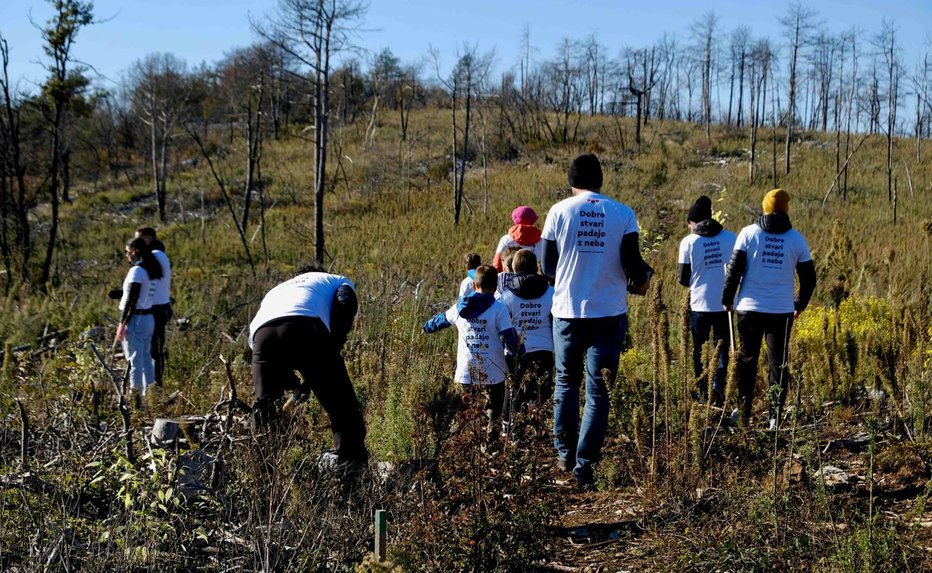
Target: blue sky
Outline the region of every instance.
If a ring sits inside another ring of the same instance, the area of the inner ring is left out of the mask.
[[[594,33],[613,58],[625,46],[641,47],[654,42],[665,32],[674,33],[682,44],[688,40],[689,25],[711,9],[718,15],[724,43],[729,31],[742,24],[750,27],[753,35],[779,40],[780,29],[777,19],[786,9],[786,2],[746,0],[720,0],[705,2],[682,0],[615,1],[607,0],[471,0],[467,3],[436,0],[371,0],[365,24],[368,30],[360,34],[356,42],[372,53],[388,47],[407,64],[423,59],[432,45],[442,53],[444,70],[451,66],[456,48],[466,42],[479,45],[480,51],[495,50],[498,70],[510,67],[518,60],[522,31],[528,26],[536,59],[551,57],[562,38],[584,38]],[[274,7],[275,0],[95,0],[95,13],[100,23],[81,31],[73,53],[99,71],[98,84],[111,85],[132,62],[152,52],[171,51],[194,65],[218,60],[228,50],[254,41],[248,17],[261,18]],[[895,20],[906,64],[911,70],[932,32],[932,0],[818,0],[804,3],[816,10],[828,30],[836,33],[856,26],[862,30],[862,47],[866,45],[884,17]],[[38,0],[0,0],[0,32],[11,46],[11,79],[18,80],[21,89],[32,91],[45,74],[36,62],[42,57],[39,33],[29,21],[44,22],[51,13],[48,3]]]

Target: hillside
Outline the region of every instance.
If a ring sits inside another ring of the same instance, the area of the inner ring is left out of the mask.
[[[802,134],[793,149],[793,171],[773,181],[771,137],[783,136],[762,128],[754,181],[748,181],[747,132],[718,128],[709,143],[699,125],[652,121],[644,127],[642,152],[632,150],[633,119],[583,118],[575,145],[526,144],[520,149],[490,148],[485,168],[478,145],[466,170],[464,219],[454,226],[448,115],[440,109],[413,113],[405,142],[395,116],[384,117],[371,139],[358,122],[334,131],[330,173],[334,183],[325,200],[326,248],[333,270],[355,280],[361,311],[345,351],[350,376],[365,407],[373,475],[346,503],[317,468],[317,456],[331,444],[325,416],[314,402],[295,411],[278,447],[278,472],[261,474],[245,415],[228,406],[232,380],[244,402],[252,403],[250,371],[244,357],[246,328],[265,292],[313,256],[312,146],[295,132],[265,144],[262,160],[263,195],[246,230],[253,270],[218,185],[194,147],[183,148],[168,183],[169,221],[158,225],[155,199],[147,179],[79,183],[62,211],[61,246],[55,254],[54,285],[46,296],[16,282],[0,306],[3,362],[0,384],[0,480],[3,484],[0,565],[4,570],[229,570],[303,570],[383,567],[365,559],[372,550],[372,509],[389,510],[389,559],[405,570],[810,570],[871,571],[923,570],[932,566],[932,520],[925,507],[932,476],[930,270],[932,164],[915,160],[915,142],[896,141],[897,202],[886,197],[886,140],[869,137],[851,158],[846,193],[826,194],[837,172],[834,136]],[[475,412],[453,421],[454,334],[423,337],[420,324],[454,300],[465,252],[476,251],[488,262],[515,206],[527,203],[541,214],[567,194],[566,170],[573,156],[595,151],[604,163],[606,193],[630,205],[638,215],[644,256],[657,272],[651,294],[630,300],[630,344],[613,385],[609,438],[596,493],[578,494],[554,471],[548,410],[502,451],[484,450]],[[758,423],[745,431],[728,427],[721,412],[690,403],[689,342],[682,337],[685,290],[675,283],[677,245],[686,232],[686,209],[699,194],[712,196],[717,217],[735,231],[754,220],[763,194],[776,185],[791,193],[791,221],[808,238],[819,279],[813,304],[793,329],[791,409],[777,434]],[[174,264],[175,324],[170,328],[168,379],[131,418],[134,463],[128,460],[117,394],[103,362],[121,372],[122,363],[110,354],[117,310],[106,295],[125,275],[122,245],[141,225],[156,225]],[[245,143],[218,135],[213,142],[218,171],[236,195],[242,187]],[[192,417],[176,450],[146,444],[153,419]],[[198,496],[183,487],[185,466],[197,467]],[[31,213],[38,228],[48,219],[43,205]]]

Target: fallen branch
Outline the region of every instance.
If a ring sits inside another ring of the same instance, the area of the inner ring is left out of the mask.
[[[905,161],[902,161],[907,177],[908,184],[910,192],[910,196],[913,196],[914,193],[913,186],[911,179],[911,175],[909,170],[908,165]]]
[[[222,456],[224,452],[224,448],[233,418],[234,411],[238,409],[249,414],[253,410],[238,398],[235,379],[232,370],[232,364],[221,354],[218,359],[224,364],[227,377],[230,387],[230,399],[225,401],[228,408],[226,417],[223,422],[222,429],[216,456],[211,469],[209,480],[210,487],[216,490],[219,473],[217,469],[222,462]],[[221,395],[221,401],[214,407],[215,412],[224,402]]]
[[[132,443],[132,439],[133,429],[131,423],[130,407],[124,391],[129,377],[130,367],[128,363],[122,375],[118,374],[104,359],[95,345],[92,343],[89,345],[93,353],[106,372],[108,373],[112,384],[119,398],[119,404],[118,408],[123,422],[123,433],[125,440],[125,451],[127,459],[135,465],[135,456]]]
[[[836,175],[829,189],[823,198],[822,205],[824,207],[828,198],[834,189],[840,176],[844,173],[850,160],[859,149],[869,136],[869,134],[863,137],[858,143],[857,145],[847,157],[844,163]]]

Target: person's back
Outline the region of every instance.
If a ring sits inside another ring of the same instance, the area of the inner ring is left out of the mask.
[[[250,325],[250,336],[249,341],[250,347],[256,331],[269,321],[289,316],[301,316],[318,318],[329,331],[330,329],[331,307],[333,299],[338,289],[344,285],[355,288],[352,282],[344,276],[322,272],[307,272],[299,275],[274,287],[264,297],[259,310]]]
[[[554,290],[545,276],[537,273],[537,259],[531,250],[521,250],[515,255],[513,265],[515,272],[506,284],[499,299],[508,309],[520,340],[524,342],[525,352],[522,356],[508,355],[509,365],[514,377],[511,389],[512,412],[520,411],[533,402],[545,400],[551,392],[554,361],[553,352],[554,346],[551,310]]]
[[[742,279],[735,306],[737,311],[752,311],[770,313],[790,313],[794,312],[795,280],[797,264],[811,259],[805,238],[797,230],[792,228],[785,213],[778,212],[761,216],[758,221],[743,228],[740,232],[735,245],[747,254],[747,264],[745,273]]]
[[[276,286],[268,292],[250,326],[248,343],[252,351],[252,374],[256,401],[253,407],[254,425],[263,428],[278,417],[277,402],[286,391],[292,391],[292,402],[302,402],[313,392],[330,419],[334,446],[339,461],[358,466],[368,458],[364,441],[366,431],[361,409],[341,353],[358,310],[358,302],[353,283],[343,276],[328,273],[315,268],[299,270],[297,276]],[[294,374],[300,372],[301,380]]]
[[[153,250],[152,252],[162,269],[163,275],[160,279],[152,280],[152,296],[154,305],[163,305],[170,304],[170,298],[172,275],[172,269],[169,257],[161,250]]]
[[[717,221],[708,220],[699,224],[691,234],[683,238],[680,244],[680,264],[688,264],[690,272],[686,284],[690,289],[690,307],[692,311],[707,312],[720,312],[725,310],[721,302],[721,294],[724,286],[725,266],[734,247],[736,236],[733,232],[723,228]]]
[[[553,351],[553,338],[551,320],[551,313],[554,290],[545,276],[539,274],[519,271],[512,275],[509,281],[504,286],[499,299],[509,311],[518,335],[524,342],[526,352]],[[528,252],[533,258],[533,253]]]
[[[729,332],[729,320],[722,303],[725,275],[725,264],[731,255],[737,237],[713,218],[711,198],[701,195],[688,211],[687,222],[691,232],[681,240],[679,250],[679,284],[690,288],[690,327],[693,343],[693,363],[695,380],[697,385],[695,396],[702,401],[710,396],[715,406],[723,406],[728,362],[732,336]],[[704,363],[703,346],[709,341],[718,348],[717,361],[711,389],[703,373],[708,365]]]
[[[622,267],[620,251],[624,235],[638,232],[636,217],[630,208],[602,194],[586,190],[555,204],[549,212],[543,231],[544,239],[554,242],[559,253],[555,275],[554,316],[562,318],[592,318],[621,315],[627,311],[627,277]]]
[[[423,333],[430,334],[452,326],[456,327],[458,332],[457,353],[457,364],[454,378],[463,388],[480,386],[489,390],[489,415],[495,424],[501,416],[504,400],[504,383],[508,370],[505,354],[505,346],[519,354],[524,353],[514,329],[507,308],[494,298],[498,274],[494,267],[483,265],[476,269],[475,291],[460,299],[446,311],[437,314],[424,324]]]
[[[601,450],[608,424],[609,403],[606,381],[614,378],[627,330],[627,291],[642,295],[647,291],[652,271],[640,257],[638,223],[630,208],[600,193],[603,182],[601,166],[596,155],[584,154],[575,159],[568,170],[567,179],[573,195],[551,207],[544,224],[542,269],[544,274],[556,277],[552,311],[556,377],[554,391],[554,440],[560,469],[573,471],[580,489],[594,488],[594,465],[601,457]],[[585,367],[585,404],[581,422],[579,414],[579,387],[582,381],[583,364]]]
[[[474,292],[475,271],[482,264],[480,255],[477,253],[468,253],[465,257],[466,274],[467,276],[462,280],[458,290],[458,298],[462,298],[470,293]]]
[[[492,265],[500,272],[506,271],[510,272],[502,260],[504,253],[509,249],[516,251],[522,249],[531,250],[539,259],[541,243],[541,230],[535,226],[538,217],[535,211],[529,206],[520,206],[513,210],[511,217],[514,224],[505,235],[501,237],[495,251]]]
[[[743,228],[737,237],[731,259],[727,268],[722,301],[727,310],[737,310],[737,329],[740,345],[738,376],[738,401],[740,409],[735,412],[738,420],[747,423],[751,416],[758,361],[762,339],[767,342],[768,386],[780,388],[777,399],[771,403],[770,422],[772,428],[778,427],[781,410],[785,402],[790,375],[788,367],[789,338],[793,322],[807,307],[815,287],[816,275],[807,244],[803,236],[792,228],[788,212],[790,195],[779,187],[765,194],[762,204],[763,213],[754,224]],[[797,274],[799,279],[799,294],[795,295],[795,280]]]

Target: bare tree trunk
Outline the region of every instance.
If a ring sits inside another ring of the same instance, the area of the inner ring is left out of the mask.
[[[162,128],[163,130],[160,148],[160,168],[157,179],[157,186],[158,192],[157,197],[160,221],[164,223],[167,219],[167,168],[169,148],[169,132],[171,128],[168,118],[163,116],[162,120],[163,124]]]
[[[19,111],[14,109],[13,101],[10,89],[8,70],[9,58],[9,49],[6,40],[0,37],[0,59],[2,59],[2,86],[4,110],[6,118],[9,156],[10,200],[14,207],[16,223],[16,242],[20,255],[20,270],[21,278],[25,281],[29,281],[29,263],[32,251],[25,179],[25,168],[22,161],[21,146],[21,133],[19,115]],[[13,181],[15,181],[16,199],[13,201]]]
[[[42,292],[47,292],[48,282],[51,276],[51,269],[60,218],[59,211],[59,188],[60,184],[59,177],[61,158],[61,146],[63,108],[64,102],[56,102],[56,109],[53,124],[52,160],[49,168],[50,180],[49,191],[51,210],[51,218],[48,241],[45,258],[42,267],[40,282],[40,288]]]
[[[264,100],[264,89],[263,82],[259,82],[258,99],[254,115],[251,102],[247,103],[247,160],[246,177],[241,225],[245,234],[248,228],[249,217],[256,170],[261,142],[261,111]]]
[[[451,92],[452,141],[453,171],[453,190],[454,206],[453,207],[454,221],[455,226],[459,223],[461,204],[461,193],[459,185],[459,164],[457,156],[457,129],[456,125],[457,89],[458,80],[454,77],[454,83]]]
[[[750,149],[748,167],[748,182],[753,184],[756,154],[757,134],[757,124],[755,95],[756,68],[754,63],[752,62],[749,72],[749,107],[751,111],[750,124]],[[740,111],[738,117],[740,124]]]

